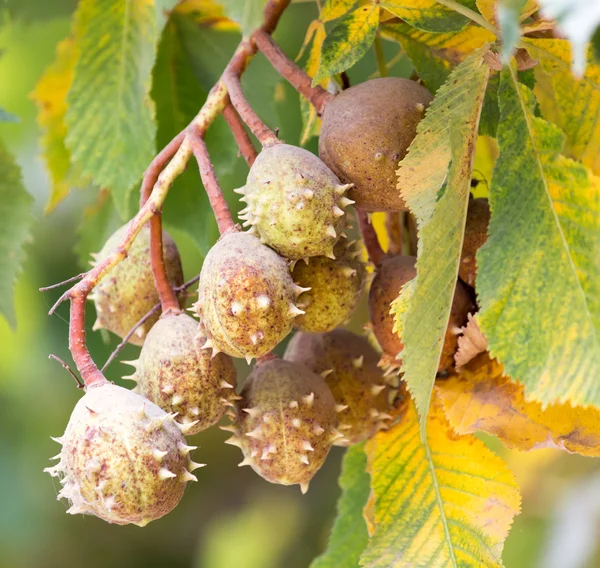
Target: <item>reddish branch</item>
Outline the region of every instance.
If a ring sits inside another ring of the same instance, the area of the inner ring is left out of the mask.
[[[207,194],[216,219],[220,234],[223,234],[233,229],[235,225],[227,203],[224,197],[212,165],[206,144],[199,134],[191,138],[191,146],[193,154],[198,163],[201,178]]]
[[[233,105],[229,102],[223,111],[223,115],[229,126],[241,154],[250,168],[257,156],[257,152],[252,143],[244,127],[244,125]]]
[[[125,234],[114,251],[92,269],[76,284],[62,295],[50,311],[51,315],[64,300],[70,300],[69,347],[74,361],[87,388],[108,382],[94,362],[86,346],[85,309],[87,297],[100,280],[115,266],[127,256],[127,252],[144,224],[159,212],[170,187],[175,179],[185,168],[192,152],[192,141],[196,141],[194,145],[196,159],[201,161],[209,158],[202,141],[200,145],[196,140],[203,137],[208,127],[227,104],[227,89],[224,84],[227,77],[234,90],[239,84],[239,77],[244,70],[251,56],[255,54],[256,48],[250,41],[244,40],[237,49],[221,78],[209,94],[205,103],[191,125],[181,133],[155,157],[145,174],[141,190],[141,208],[129,224]],[[264,23],[261,29],[267,33],[271,33],[290,0],[268,0],[264,12]],[[211,168],[203,168],[206,179],[210,180],[214,173]],[[155,249],[162,253],[162,248],[154,237]],[[219,186],[210,182],[208,184],[216,190]],[[241,117],[245,119],[244,115],[236,105]],[[245,100],[242,92],[242,100],[237,100],[242,104]],[[231,99],[235,107],[234,94]]]
[[[312,78],[290,59],[285,54],[273,39],[269,33],[259,30],[252,35],[252,39],[260,50],[272,65],[279,73],[283,77],[303,96],[315,107],[317,114],[322,115],[325,105],[335,96],[319,86],[312,86]]]
[[[356,209],[356,212],[359,224],[360,231],[371,263],[377,266],[383,258],[384,254],[379,242],[377,235],[370,221],[366,212],[361,209]]]
[[[269,146],[279,142],[275,134],[260,118],[248,102],[242,90],[239,75],[228,70],[223,76],[223,80],[228,91],[231,102],[238,114],[247,125],[255,136],[263,146]]]

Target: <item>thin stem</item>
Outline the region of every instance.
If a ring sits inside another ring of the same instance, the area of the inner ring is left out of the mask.
[[[102,373],[109,366],[119,353],[125,346],[138,328],[159,311],[161,307],[161,303],[157,303],[135,324],[113,351],[101,369]],[[198,275],[193,278],[182,285],[173,290],[178,294],[194,284],[199,280],[200,276]]]
[[[213,210],[215,215],[220,234],[223,234],[233,229],[235,225],[227,203],[223,195],[220,185],[218,181],[204,140],[198,135],[191,138],[192,151],[198,163],[201,178]]]
[[[385,226],[389,241],[388,253],[393,255],[402,254],[403,248],[403,214],[400,212],[385,212]]]
[[[383,49],[382,41],[379,35],[376,35],[373,44],[375,55],[380,77],[387,77],[388,73],[387,66]]]
[[[361,209],[356,209],[357,218],[358,218],[360,232],[371,263],[377,266],[383,258],[384,254],[375,231],[370,221],[366,212]]]
[[[229,126],[241,154],[244,158],[250,168],[257,156],[257,152],[253,145],[237,112],[230,102],[223,110],[223,115]]]
[[[158,293],[163,313],[169,310],[179,310],[179,302],[169,280],[164,259],[162,223],[162,214],[159,209],[150,220],[150,246],[151,266],[156,289]]]
[[[51,285],[44,287],[39,288],[40,293],[41,292],[48,291],[79,280],[84,277],[86,273],[81,273],[61,282]]]
[[[84,389],[84,384],[69,366],[69,365],[57,356],[53,354],[49,354],[49,359],[57,361],[72,377],[76,381],[78,389]]]
[[[304,97],[315,107],[317,114],[322,115],[325,105],[335,96],[320,86],[312,86],[312,78],[290,59],[285,54],[273,39],[270,34],[259,30],[252,35],[252,39],[267,59],[278,72],[284,78]]]
[[[227,89],[232,104],[241,118],[250,129],[256,138],[258,139],[262,146],[269,146],[280,142],[275,134],[260,118],[248,102],[242,90],[239,76],[228,70],[223,76],[223,80]]]
[[[459,3],[455,0],[435,0],[440,4],[444,5],[452,10],[461,14],[489,31],[497,37],[501,36],[500,35],[499,31],[482,16],[469,8]]]

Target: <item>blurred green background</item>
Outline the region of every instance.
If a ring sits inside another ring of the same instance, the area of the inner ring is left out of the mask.
[[[49,216],[42,215],[49,193],[49,181],[41,160],[35,107],[29,96],[45,67],[54,57],[55,44],[69,33],[71,14],[76,4],[75,0],[13,0],[0,5],[0,107],[20,117],[19,124],[0,124],[0,135],[21,165],[26,188],[35,199],[36,222],[31,243],[27,247],[27,261],[16,287],[17,330],[0,319],[0,568],[87,566],[96,567],[303,568],[324,548],[334,515],[341,450],[336,447],[304,497],[297,487],[287,488],[268,484],[247,468],[238,468],[240,450],[222,443],[228,435],[215,428],[194,437],[191,442],[200,446],[195,459],[209,464],[199,472],[199,483],[190,485],[182,502],[172,513],[144,528],[111,526],[95,518],[65,515],[66,503],[55,501],[59,483],[41,471],[59,448],[49,437],[60,435],[80,394],[71,378],[58,364],[47,359],[51,352],[70,362],[67,346],[68,306],[64,304],[53,318],[46,313],[60,292],[39,293],[38,288],[67,278],[81,271],[74,251],[84,210],[95,202],[94,192],[76,191]],[[490,445],[507,459],[522,486],[524,503],[505,548],[505,565],[509,568],[592,568],[600,566],[597,543],[600,536],[600,470],[596,461],[546,449],[524,454],[507,451],[491,440]],[[298,143],[301,125],[297,96],[288,86],[277,82],[274,96],[267,92],[260,104],[288,143]],[[312,2],[292,4],[275,35],[289,55],[298,53],[307,26],[317,12]],[[203,259],[189,237],[174,230],[174,236],[180,246],[187,279],[197,273]],[[89,347],[96,361],[103,362],[117,343],[116,338],[90,332]],[[412,68],[394,44],[384,44],[388,59],[396,59],[390,73],[409,76]],[[362,81],[376,72],[375,57],[369,53],[349,74],[352,82]],[[229,189],[243,183],[245,166],[240,159],[222,184]],[[265,61],[257,58],[247,73],[259,79],[270,72]],[[353,328],[358,331],[365,318],[364,305],[355,315]],[[117,361],[109,368],[108,377],[117,381],[121,372]],[[135,357],[134,347],[124,350],[122,359]],[[241,380],[249,370],[243,362],[239,367]],[[88,314],[90,329],[94,314]]]

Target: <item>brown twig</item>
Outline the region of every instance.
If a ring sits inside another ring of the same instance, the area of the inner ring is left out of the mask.
[[[155,314],[158,312],[161,307],[161,303],[157,303],[134,325],[113,351],[101,369],[102,373],[109,366],[119,353],[125,346],[138,328],[142,325]],[[185,290],[194,284],[199,280],[200,276],[198,275],[193,278],[182,285],[173,289],[177,294]]]
[[[220,234],[222,234],[233,229],[235,225],[228,205],[224,197],[210,158],[207,147],[203,139],[198,135],[191,138],[191,145],[193,154],[198,163],[201,179],[207,194],[216,219]]]
[[[76,381],[78,389],[83,389],[84,385],[77,375],[73,372],[69,365],[57,356],[53,354],[49,354],[49,359],[57,361],[62,367],[68,371],[68,372],[73,378]]]
[[[369,221],[367,213],[361,209],[356,209],[356,211],[360,232],[371,263],[377,266],[383,258],[384,254],[375,231],[370,221]]]
[[[223,115],[229,126],[241,154],[244,158],[247,164],[251,167],[257,156],[257,152],[252,143],[246,131],[243,123],[233,105],[229,102],[225,107],[223,111]]]
[[[249,59],[257,51],[250,41],[244,40],[233,55],[221,78],[210,92],[202,108],[191,124],[170,143],[152,162],[145,175],[142,190],[143,206],[129,223],[125,234],[113,252],[95,266],[75,285],[64,293],[50,310],[50,314],[54,313],[58,305],[68,299],[71,305],[69,328],[69,350],[87,388],[107,383],[106,379],[93,360],[86,346],[85,311],[87,297],[103,276],[126,257],[128,250],[141,229],[161,208],[168,191],[174,180],[185,168],[192,153],[190,140],[197,136],[203,136],[209,126],[224,108],[227,102],[227,90],[224,83],[224,76],[239,76],[245,68]],[[269,33],[273,31],[282,13],[289,4],[291,0],[268,0],[264,12],[264,23],[261,29]]]
[[[179,302],[169,280],[164,259],[162,221],[162,213],[159,209],[150,220],[150,246],[151,266],[156,289],[158,293],[163,313],[169,310],[179,310]]]
[[[55,284],[44,287],[39,288],[40,293],[41,292],[48,291],[79,280],[84,277],[86,273],[81,273],[77,275],[65,280]]]
[[[315,107],[318,115],[321,115],[327,103],[335,96],[320,86],[312,86],[312,78],[290,59],[285,54],[269,34],[264,31],[259,30],[252,35],[252,39],[260,50],[271,64],[279,73],[284,78],[304,97]]]
[[[398,254],[402,254],[403,248],[403,214],[400,212],[387,212],[385,215],[385,225],[389,243],[387,252],[394,255]]]
[[[223,79],[229,94],[232,104],[245,124],[247,125],[263,147],[272,145],[279,142],[275,133],[264,123],[253,109],[247,100],[242,90],[239,75],[229,71],[224,74]]]

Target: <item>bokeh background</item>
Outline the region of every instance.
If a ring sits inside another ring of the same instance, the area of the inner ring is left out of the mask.
[[[40,157],[39,134],[31,93],[45,66],[53,60],[56,43],[68,35],[76,0],[12,0],[0,4],[0,106],[21,118],[19,124],[0,124],[0,135],[22,167],[25,186],[35,199],[36,221],[24,268],[16,286],[17,329],[0,318],[0,568],[87,566],[93,567],[304,568],[325,547],[339,492],[337,482],[342,451],[336,447],[304,497],[297,487],[286,488],[268,484],[247,468],[238,468],[240,450],[222,443],[228,435],[216,428],[193,437],[192,444],[200,446],[195,459],[209,464],[199,472],[199,483],[189,485],[184,500],[170,515],[144,528],[111,526],[95,518],[65,515],[65,501],[56,502],[59,484],[41,471],[59,448],[49,437],[60,435],[80,394],[70,376],[47,356],[50,352],[70,361],[67,345],[67,306],[63,305],[53,318],[46,313],[60,292],[39,293],[38,288],[68,278],[81,270],[75,249],[84,212],[96,202],[94,192],[76,191],[50,215],[42,214],[49,195],[49,180]],[[521,485],[524,506],[506,543],[504,556],[506,568],[600,568],[600,469],[598,462],[550,449],[521,453],[507,451],[493,440],[486,440],[511,466]],[[298,143],[301,125],[297,95],[281,82],[261,102],[287,142]],[[307,26],[317,12],[312,2],[293,3],[275,35],[289,55],[297,54]],[[182,253],[187,279],[198,273],[203,257],[187,235],[173,231]],[[395,44],[384,44],[391,74],[409,76],[412,68]],[[90,350],[97,361],[104,361],[118,342],[112,337],[89,333]],[[374,54],[369,54],[348,73],[353,83],[377,75]],[[230,188],[243,183],[245,167],[240,159],[224,183]],[[257,78],[269,72],[266,62],[257,58],[248,71]],[[490,170],[484,158],[478,158],[478,177],[489,180]],[[354,316],[352,326],[357,332],[367,316],[363,305]],[[109,369],[108,378],[118,381],[123,368],[117,361]],[[135,348],[125,349],[122,359],[135,358]],[[240,379],[248,373],[247,365],[239,364]],[[485,192],[486,183],[477,186]]]

